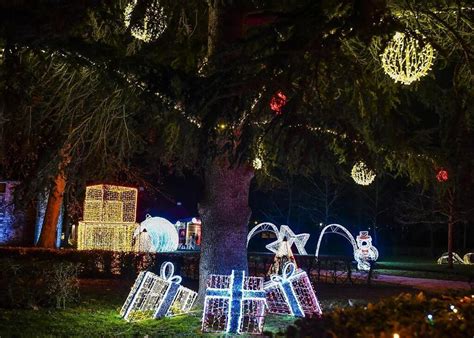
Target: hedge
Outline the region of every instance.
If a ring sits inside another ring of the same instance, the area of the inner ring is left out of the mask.
[[[148,269],[152,271],[159,271],[162,262],[167,261],[174,262],[176,269],[176,273],[185,278],[199,280],[199,252],[185,251],[179,251],[167,253],[118,252],[99,250],[49,249],[30,247],[0,247],[0,257],[15,259],[24,258],[47,260],[54,262],[67,262],[76,263],[81,265],[79,273],[79,278],[117,278],[134,279],[140,271]],[[312,256],[305,256],[295,255],[298,265],[317,280],[321,279],[330,282],[349,282],[351,260],[346,257],[332,256],[323,257],[318,261]],[[265,276],[274,260],[274,255],[265,253],[249,253],[249,274],[256,276]],[[322,268],[325,274],[319,273]],[[334,269],[340,270],[337,274]]]
[[[422,293],[416,295],[408,294],[402,294],[396,297],[387,298],[375,304],[350,308],[339,308],[324,314],[322,318],[303,319],[296,321],[294,325],[290,326],[284,334],[291,337],[380,337],[384,338],[403,337],[472,337],[474,333],[474,295],[436,295],[428,296]]]

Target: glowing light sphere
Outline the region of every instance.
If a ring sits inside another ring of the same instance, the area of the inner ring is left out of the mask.
[[[263,165],[263,164],[262,160],[258,157],[257,157],[253,160],[252,164],[254,169],[258,170],[262,169]]]
[[[136,38],[145,42],[149,42],[157,39],[165,31],[168,26],[168,19],[163,8],[158,0],[154,0],[148,8],[146,8],[143,20],[139,26],[133,24],[130,30],[131,34]],[[132,14],[138,1],[134,0],[125,7],[124,14],[124,24],[127,29],[131,24]]]
[[[360,161],[353,166],[353,167],[351,171],[351,176],[353,179],[357,184],[366,186],[371,184],[374,180],[376,176],[375,172],[368,168],[366,164],[364,162]]]
[[[449,178],[448,172],[444,169],[440,169],[437,174],[436,177],[439,182],[446,182]]]
[[[271,98],[270,103],[270,108],[278,115],[282,113],[282,108],[286,105],[287,101],[287,96],[281,91],[279,91]]]
[[[408,85],[424,76],[428,73],[432,66],[434,58],[434,50],[428,42],[421,48],[418,40],[401,32],[397,32],[392,39],[387,45],[381,57],[382,66],[386,74],[392,78],[396,82],[400,82],[405,85]]]
[[[140,243],[146,243],[145,247],[141,247],[139,251],[158,252],[169,252],[178,250],[179,238],[176,228],[172,223],[165,219],[160,217],[152,217],[148,214],[146,218],[135,231],[133,237],[140,239]],[[142,237],[148,236],[146,240]]]
[[[232,270],[231,275],[210,275],[207,284],[202,323],[202,332],[216,332],[237,333],[262,334],[265,315],[265,292],[263,288],[264,283],[264,279],[260,277],[246,277],[244,271],[238,270]]]

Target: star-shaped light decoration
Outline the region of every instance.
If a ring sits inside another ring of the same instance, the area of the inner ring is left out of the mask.
[[[306,243],[310,236],[310,234],[306,233],[296,235],[287,225],[282,225],[278,234],[277,240],[265,246],[267,249],[276,254],[280,248],[282,242],[286,239],[290,248],[293,244],[295,244],[299,254],[304,255],[308,255],[304,247]]]

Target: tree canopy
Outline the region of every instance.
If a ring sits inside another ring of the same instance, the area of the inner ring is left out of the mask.
[[[139,26],[151,1],[139,1],[131,18],[131,27],[125,28],[124,20],[125,1],[37,2],[35,7],[19,1],[2,5],[3,91],[4,121],[12,125],[11,113],[15,111],[15,130],[24,130],[28,117],[37,130],[29,134],[31,138],[54,138],[53,148],[70,142],[82,157],[123,158],[146,157],[149,165],[160,165],[203,169],[214,156],[226,153],[232,162],[251,162],[256,157],[261,158],[266,173],[283,166],[289,170],[304,173],[320,169],[322,164],[347,165],[348,171],[356,160],[362,159],[375,168],[380,166],[408,174],[415,182],[433,178],[433,166],[449,166],[450,141],[460,133],[470,133],[473,121],[472,106],[472,11],[468,2],[434,1],[423,3],[412,1],[277,1],[191,1],[184,4],[173,1],[161,1],[163,16],[168,28],[157,39],[147,43],[135,39],[129,31]],[[383,48],[396,31],[410,32],[423,43],[431,43],[436,51],[436,60],[430,75],[409,86],[397,84],[384,73],[379,60]],[[224,13],[216,24],[226,25],[213,41],[207,36],[212,33],[208,12],[212,6]],[[269,102],[278,90],[285,94],[287,102],[279,115],[270,109]],[[12,90],[20,100],[26,92],[37,103],[12,102]],[[11,64],[31,70],[31,74],[12,72]],[[444,122],[453,120],[458,123],[441,128]],[[80,81],[92,83],[89,89],[81,86]],[[2,139],[10,141],[15,138],[6,134]],[[213,43],[215,52],[208,54]],[[35,95],[35,87],[43,92]],[[36,128],[44,124],[51,128]]]

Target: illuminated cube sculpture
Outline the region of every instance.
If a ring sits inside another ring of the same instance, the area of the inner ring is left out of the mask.
[[[265,293],[263,288],[264,280],[260,277],[245,277],[244,271],[232,270],[232,275],[211,275],[208,280],[205,299],[202,327],[202,332],[219,332],[240,333],[261,334],[263,330],[265,311]]]
[[[79,222],[78,231],[77,247],[81,250],[90,250],[94,249],[118,251],[132,251],[139,246],[132,246],[133,238],[133,233],[138,224],[136,223],[137,189],[128,187],[109,185],[94,185],[86,187],[86,196],[84,204],[84,221]]]
[[[141,272],[137,278],[119,314],[127,321],[136,321],[146,319],[158,318],[166,316],[172,316],[189,312],[197,297],[197,293],[180,285],[181,281],[181,276],[174,276],[174,265],[170,262],[164,262],[161,267],[159,276],[151,272]]]
[[[271,276],[271,280],[265,283],[264,287],[266,294],[266,301],[269,312],[278,314],[291,315],[298,317],[307,317],[318,316],[322,314],[320,306],[310,281],[305,271],[297,269],[293,263],[289,262],[285,264],[282,275],[275,275]]]

